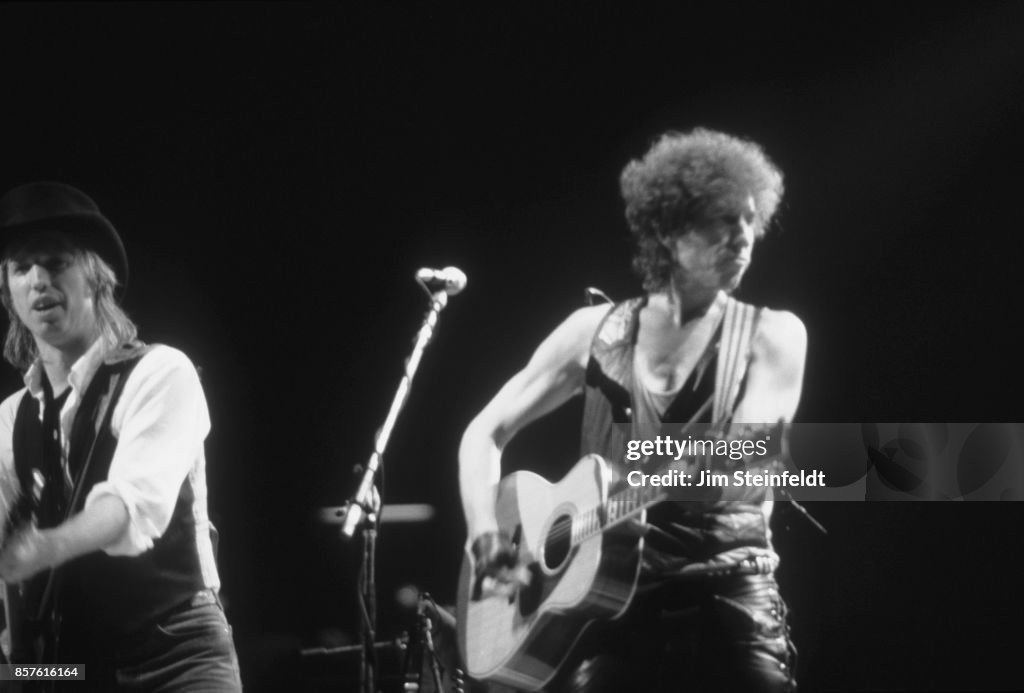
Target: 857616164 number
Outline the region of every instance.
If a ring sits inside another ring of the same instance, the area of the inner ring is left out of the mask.
[[[74,680],[85,680],[85,668],[83,664],[24,665],[14,665],[0,664],[0,680],[17,681],[49,680],[53,681]]]

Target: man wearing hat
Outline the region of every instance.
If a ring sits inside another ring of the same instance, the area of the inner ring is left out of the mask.
[[[127,258],[118,232],[89,196],[66,184],[43,182],[18,186],[0,200],[0,296],[10,318],[3,356],[24,375],[25,387],[0,405],[0,575],[20,614],[11,616],[11,660],[17,663],[85,664],[86,683],[73,682],[76,690],[241,690],[240,676],[230,630],[218,596],[219,583],[207,510],[204,441],[210,427],[207,405],[195,367],[182,352],[164,345],[147,346],[136,340],[137,328],[117,303],[128,276]]]

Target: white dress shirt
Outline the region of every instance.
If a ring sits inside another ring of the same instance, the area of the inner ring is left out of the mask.
[[[95,485],[86,497],[85,508],[106,494],[121,498],[128,510],[130,520],[124,534],[103,550],[113,556],[135,556],[147,551],[169,526],[183,480],[189,478],[195,498],[193,505],[199,561],[206,587],[219,588],[208,519],[204,442],[210,428],[208,407],[196,369],[184,353],[166,345],[156,345],[149,350],[131,372],[112,414],[111,429],[117,443],[106,480]],[[70,392],[60,414],[62,461],[66,473],[71,427],[84,395],[108,351],[99,340],[72,366],[69,376]],[[40,420],[45,406],[42,383],[43,370],[38,361],[24,374],[25,387],[0,403],[0,478],[15,478],[12,439],[17,409],[26,390],[39,401]]]

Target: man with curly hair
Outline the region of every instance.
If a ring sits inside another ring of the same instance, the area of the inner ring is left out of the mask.
[[[713,130],[663,134],[642,158],[627,164],[620,179],[626,217],[635,245],[634,266],[642,278],[645,295],[615,305],[586,307],[574,312],[541,343],[525,367],[512,377],[467,427],[460,448],[460,484],[475,575],[485,595],[523,588],[525,579],[511,538],[498,530],[495,505],[502,449],[519,430],[581,392],[585,397],[580,452],[601,454],[622,477],[628,440],[653,439],[670,424],[707,424],[738,438],[794,417],[801,393],[806,347],[806,329],[793,313],[753,307],[731,298],[752,260],[753,248],[770,224],[783,195],[783,175],[755,143]],[[623,617],[588,630],[544,690],[776,691],[794,690],[794,649],[789,638],[785,607],[773,576],[779,560],[772,547],[769,525],[772,509],[771,489],[760,489],[726,502],[669,502],[654,506],[633,529],[642,535],[638,592]]]
[[[88,195],[62,183],[40,182],[19,186],[0,198],[0,297],[10,319],[3,355],[23,375],[25,386],[0,403],[0,579],[6,583],[6,597],[20,606],[10,610],[5,654],[16,664],[84,665],[84,681],[68,681],[69,691],[239,691],[242,686],[231,631],[221,605],[211,525],[207,515],[204,440],[210,429],[209,412],[197,371],[185,354],[166,345],[144,345],[136,339],[137,329],[117,301],[128,276],[128,261],[119,234]]]

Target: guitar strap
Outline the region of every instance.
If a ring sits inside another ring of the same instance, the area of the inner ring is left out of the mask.
[[[730,422],[745,378],[751,355],[752,343],[761,309],[729,297],[724,310],[721,338],[717,362],[712,423],[717,426],[724,426]]]

